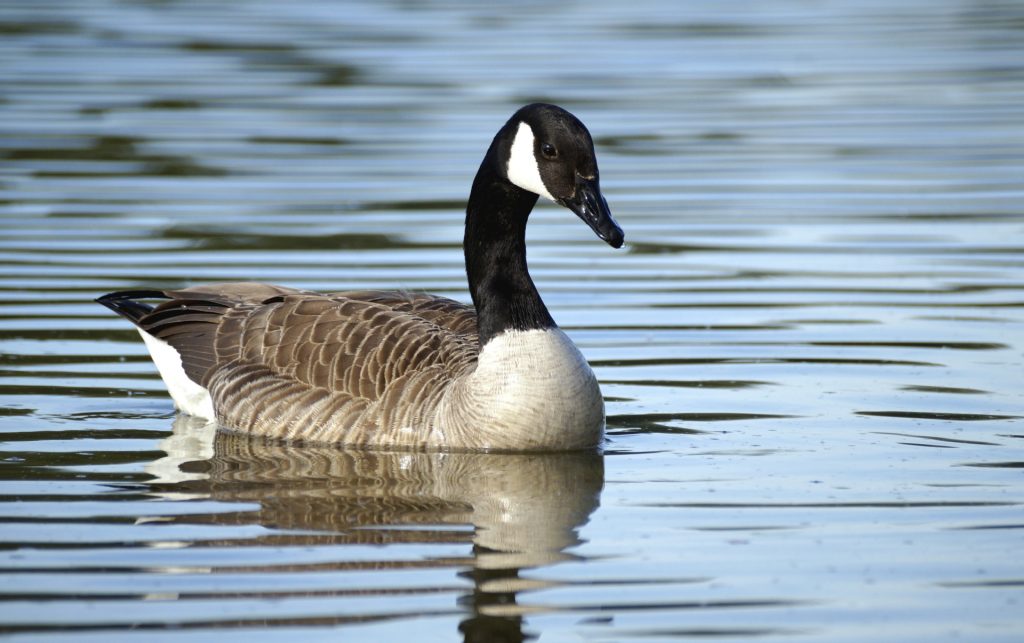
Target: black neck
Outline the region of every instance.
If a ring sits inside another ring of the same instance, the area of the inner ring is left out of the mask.
[[[555,324],[539,295],[528,272],[526,258],[525,233],[528,217],[539,196],[514,185],[498,172],[499,145],[497,137],[483,161],[474,181],[467,208],[464,248],[469,286],[478,317],[478,332],[481,347],[502,331],[553,328]]]

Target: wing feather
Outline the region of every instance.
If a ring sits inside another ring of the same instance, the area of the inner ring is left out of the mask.
[[[219,419],[226,428],[277,437],[356,443],[373,441],[373,431],[400,432],[421,422],[452,380],[474,369],[478,351],[475,310],[448,298],[405,292],[360,291],[319,294],[263,284],[212,284],[175,291],[144,291],[109,294],[107,304],[130,318],[143,330],[171,344],[179,352],[187,377],[210,390]],[[135,300],[162,297],[166,300],[152,308]],[[341,440],[338,431],[348,431]]]
[[[248,284],[237,294],[227,284],[164,292],[170,298],[137,321],[142,329],[168,342],[181,353],[186,373],[199,384],[207,385],[211,370],[236,362],[264,368],[273,375],[294,379],[297,383],[376,401],[383,395],[385,389],[402,375],[436,365],[457,372],[476,361],[475,313],[470,307],[447,298],[402,292],[361,291],[321,295],[258,284]]]

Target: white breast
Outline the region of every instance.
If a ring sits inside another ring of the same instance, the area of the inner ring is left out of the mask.
[[[588,364],[572,341],[558,328],[520,331],[512,330],[503,332],[497,335],[483,347],[479,357],[475,377],[479,383],[492,383],[501,389],[513,388],[515,392],[528,391],[536,396],[545,397],[550,393],[542,384],[554,374],[570,378],[566,383],[571,385],[577,379],[591,379],[593,375]]]
[[[466,440],[479,441],[479,448],[540,449],[592,448],[600,443],[604,425],[604,405],[596,378],[583,356],[561,329],[552,329],[503,332],[488,342],[481,351],[476,370],[449,391],[443,404],[440,424],[444,429],[460,431]]]

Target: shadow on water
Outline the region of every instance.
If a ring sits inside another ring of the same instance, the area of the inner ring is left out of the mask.
[[[466,557],[402,561],[338,560],[317,564],[317,571],[335,570],[452,567],[473,585],[457,602],[468,613],[458,626],[467,641],[524,641],[522,609],[517,608],[517,593],[532,586],[519,572],[578,558],[566,550],[581,544],[578,532],[598,506],[604,479],[603,457],[596,453],[520,454],[380,452],[275,443],[221,432],[182,415],[175,419],[174,432],[160,444],[167,455],[146,467],[155,478],[149,485],[151,493],[164,498],[199,497],[222,502],[256,504],[257,510],[160,518],[179,524],[256,525],[272,530],[274,547],[300,547],[326,543],[353,545],[447,544],[466,545]],[[262,625],[323,624],[375,619],[371,614],[355,617],[261,620]],[[295,571],[296,565],[275,566],[271,561],[251,571],[267,573]],[[219,621],[202,627],[238,627],[246,623]],[[273,592],[272,598],[287,598],[289,593]],[[404,613],[386,618],[416,616]],[[445,591],[441,586],[423,591]]]

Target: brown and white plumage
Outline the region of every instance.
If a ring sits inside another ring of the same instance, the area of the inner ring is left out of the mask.
[[[256,283],[213,284],[179,290],[114,292],[97,300],[137,324],[179,410],[216,421],[227,430],[275,438],[375,447],[535,450],[588,448],[599,444],[605,419],[596,378],[577,349],[552,321],[525,268],[525,223],[539,191],[572,209],[615,248],[622,244],[622,234],[611,218],[597,184],[597,169],[588,132],[573,116],[552,105],[530,105],[517,112],[495,137],[474,183],[467,211],[465,251],[474,307],[430,294],[372,291],[318,293]],[[548,158],[546,146],[558,144],[555,156]],[[164,300],[153,307],[144,301]]]

